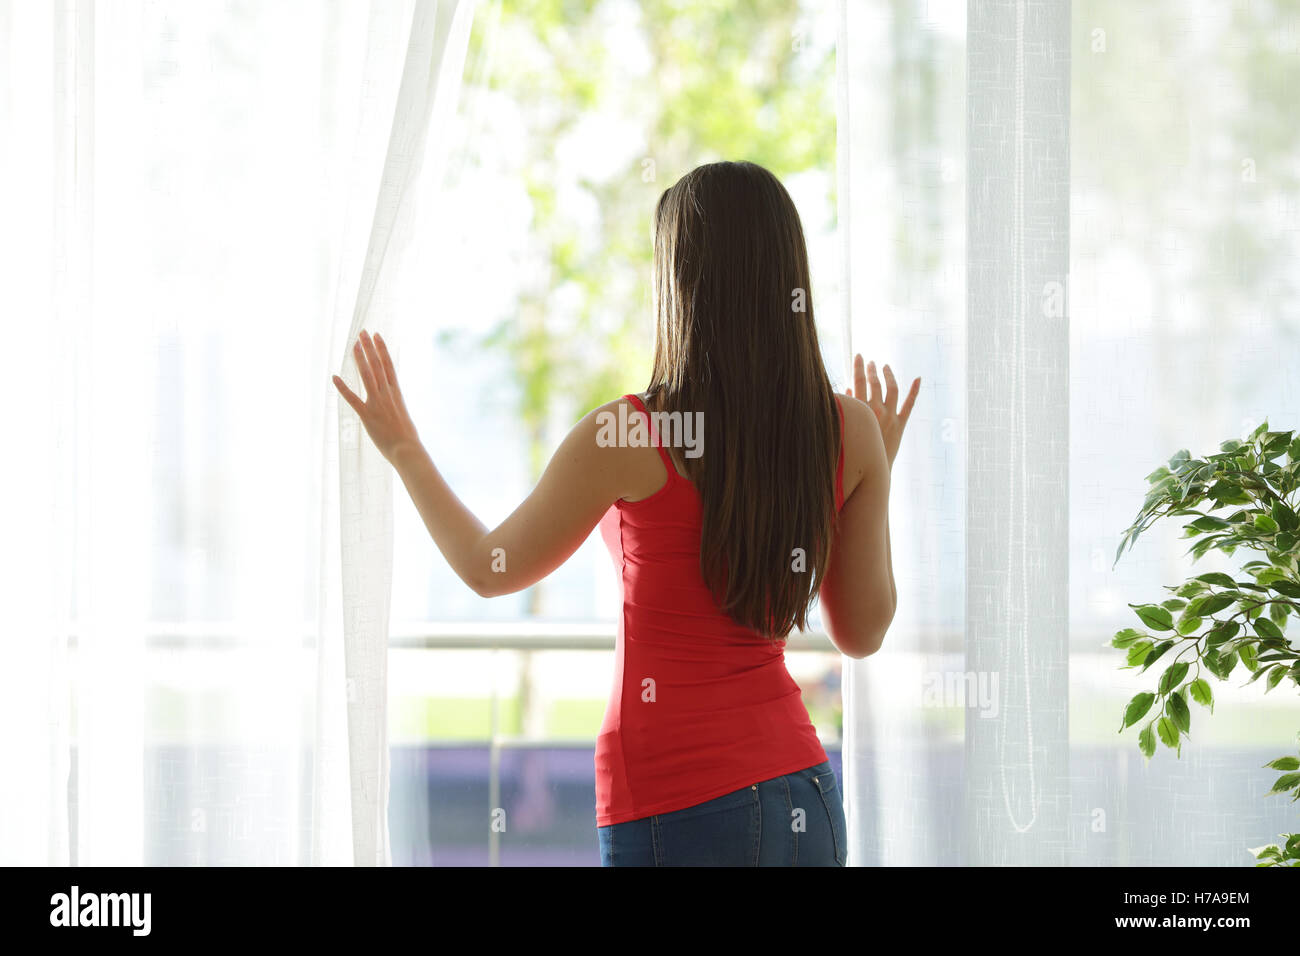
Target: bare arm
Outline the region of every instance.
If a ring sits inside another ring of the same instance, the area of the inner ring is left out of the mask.
[[[638,485],[634,458],[617,446],[602,446],[597,440],[600,413],[616,411],[619,400],[586,414],[563,441],[532,492],[507,519],[490,532],[451,490],[419,439],[405,407],[391,358],[381,338],[374,341],[363,331],[354,351],[368,398],[363,402],[336,375],[334,381],[343,396],[358,414],[376,446],[398,472],[437,547],[461,579],[481,596],[496,596],[526,589],[552,572],[580,546],[615,500],[630,493]]]
[[[820,599],[832,640],[847,655],[858,659],[878,651],[897,607],[897,593],[893,573],[888,512],[891,469],[920,386],[920,378],[914,380],[901,408],[895,411],[899,392],[890,366],[884,366],[886,389],[882,389],[873,364],[866,368],[860,355],[855,358],[855,387],[847,391],[864,402],[845,402],[845,487],[851,490],[837,521],[836,535]]]
[[[899,388],[889,364],[882,366],[886,385],[883,389],[876,375],[874,362],[864,367],[863,357],[859,354],[855,359],[855,382],[853,394],[864,401],[876,416],[889,465],[891,470],[898,453],[903,433],[918,395],[921,381],[919,377],[913,380],[901,407],[894,411],[899,397]],[[891,563],[889,567],[891,590],[896,598],[896,594]],[[886,548],[889,552],[889,526],[886,517]]]
[[[437,547],[462,580],[481,596],[490,597],[517,592],[540,581],[567,560],[585,540],[615,500],[626,494],[626,456],[619,456],[617,447],[601,448],[596,441],[598,408],[583,418],[562,442],[533,491],[505,521],[489,531],[451,490],[421,444],[399,448],[392,461]]]
[[[827,572],[820,593],[820,602],[830,638],[844,654],[857,660],[878,651],[896,609],[888,531],[890,471],[878,424],[868,408],[858,402],[845,400],[845,486],[853,486],[839,514]]]

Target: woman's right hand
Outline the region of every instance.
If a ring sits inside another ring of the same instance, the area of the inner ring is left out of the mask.
[[[889,462],[891,468],[898,451],[903,433],[919,391],[921,378],[914,379],[901,408],[895,410],[898,396],[898,388],[892,371],[887,363],[883,368],[886,388],[882,390],[873,361],[864,365],[863,355],[857,354],[854,363],[854,387],[845,389],[847,394],[865,402],[875,414],[880,426]]]

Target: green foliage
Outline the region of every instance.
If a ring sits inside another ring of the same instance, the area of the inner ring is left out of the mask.
[[[1110,645],[1126,653],[1126,667],[1146,671],[1170,653],[1152,692],[1139,693],[1126,706],[1120,731],[1140,724],[1138,748],[1150,760],[1158,742],[1180,754],[1183,736],[1190,739],[1191,711],[1187,700],[1213,711],[1213,692],[1204,674],[1225,682],[1240,663],[1250,684],[1263,679],[1266,694],[1286,679],[1300,688],[1300,648],[1292,646],[1285,633],[1288,619],[1300,613],[1300,522],[1294,498],[1300,483],[1300,439],[1291,432],[1270,431],[1265,421],[1244,440],[1227,439],[1216,454],[1196,459],[1183,449],[1146,477],[1150,488],[1134,523],[1123,533],[1115,562],[1153,522],[1166,517],[1185,518],[1184,537],[1195,539],[1188,551],[1196,562],[1212,549],[1232,556],[1239,547],[1262,553],[1267,560],[1245,562],[1236,576],[1220,572],[1203,573],[1170,590],[1174,596],[1158,603],[1130,604],[1145,630],[1129,627],[1116,632]],[[1300,865],[1300,835],[1285,834],[1281,843],[1251,850],[1261,866]],[[1300,760],[1288,755],[1266,765],[1283,772],[1267,795],[1290,793],[1294,802],[1300,795]]]
[[[781,178],[816,170],[826,177],[826,213],[834,212],[835,119],[833,42],[810,43],[804,33],[817,8],[810,0],[642,0],[635,24],[611,42],[611,8],[597,0],[496,0],[475,23],[470,36],[464,96],[480,104],[464,165],[490,169],[507,181],[520,184],[531,215],[516,299],[508,314],[483,319],[483,329],[442,335],[440,344],[498,355],[508,371],[516,420],[522,425],[531,474],[539,478],[555,444],[552,430],[627,392],[640,391],[648,381],[654,322],[650,309],[651,215],[662,191],[698,164],[721,159],[755,161]],[[590,140],[589,122],[614,116],[625,131],[608,145],[624,151],[611,165],[584,162],[563,145]],[[618,58],[629,42],[644,54],[640,74]],[[529,590],[527,614],[539,613],[540,585]]]
[[[1300,834],[1282,834],[1278,843],[1250,849],[1257,861],[1257,866],[1300,866]],[[1300,769],[1300,758],[1293,756],[1284,756],[1264,764],[1265,768],[1284,772],[1276,780],[1266,796],[1296,792],[1292,797],[1293,801],[1300,799],[1300,773],[1294,772]]]
[[[471,33],[469,61],[495,64],[468,78],[466,94],[510,105],[509,124],[518,128],[519,155],[476,157],[478,163],[500,163],[522,180],[532,212],[528,246],[531,261],[515,309],[466,343],[503,355],[518,387],[516,411],[529,439],[531,471],[540,476],[552,444],[546,430],[556,421],[569,421],[627,391],[640,391],[648,378],[654,319],[649,310],[652,257],[649,220],[664,188],[699,164],[720,159],[754,161],[782,178],[812,170],[824,172],[832,189],[835,157],[834,44],[809,44],[803,34],[812,5],[791,0],[643,0],[635,26],[635,42],[646,54],[644,75],[634,75],[610,45],[610,9],[596,0],[499,0],[496,16],[482,18]],[[619,115],[627,125],[625,165],[611,171],[587,169],[556,148],[595,116]],[[827,191],[827,211],[833,210],[833,194]]]

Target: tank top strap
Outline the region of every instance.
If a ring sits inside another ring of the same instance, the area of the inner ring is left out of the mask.
[[[845,426],[843,403],[840,394],[835,393],[839,414],[840,448],[835,481],[836,509],[838,513],[844,504],[843,483],[843,477],[845,454],[844,440]]]
[[[668,453],[662,444],[653,419],[641,398],[637,395],[629,393],[622,397],[629,400],[634,406],[645,417],[652,441],[665,465],[668,472],[668,482],[680,477]]]

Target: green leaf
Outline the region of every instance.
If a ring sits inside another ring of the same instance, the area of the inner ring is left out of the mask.
[[[1160,659],[1176,642],[1170,640],[1166,640],[1155,645],[1149,654],[1144,656],[1142,670],[1144,672]]]
[[[1161,602],[1160,606],[1168,610],[1172,613],[1180,610],[1186,607],[1189,602],[1179,597],[1174,597]]]
[[[1121,731],[1139,721],[1150,709],[1156,696],[1148,691],[1135,695],[1126,707]]]
[[[1162,743],[1168,748],[1173,749],[1177,747],[1179,742],[1179,733],[1177,727],[1171,719],[1167,717],[1161,717],[1157,723],[1157,732]]]
[[[1176,726],[1184,733],[1190,732],[1190,712],[1187,704],[1181,694],[1172,694],[1168,700],[1168,710]]]
[[[1201,663],[1213,674],[1217,677],[1216,663],[1219,652],[1219,648],[1214,646],[1207,646],[1203,650],[1199,650],[1201,657]]]
[[[1160,694],[1165,695],[1171,693],[1179,684],[1188,672],[1189,666],[1186,662],[1176,662],[1164,671],[1159,681],[1158,690]]]
[[[1247,685],[1252,684],[1256,681],[1265,676],[1270,672],[1270,666],[1265,665],[1259,668],[1252,674],[1251,678],[1247,681]]]
[[[1261,846],[1247,850],[1258,860],[1274,860],[1280,862],[1283,860],[1281,851],[1278,846],[1274,845]],[[1256,864],[1259,866],[1265,866],[1271,864]]]
[[[1265,692],[1271,691],[1286,676],[1287,672],[1286,668],[1275,664],[1267,679],[1267,686]]]
[[[1288,431],[1269,431],[1262,436],[1260,444],[1264,458],[1274,458],[1283,453],[1287,448],[1291,440],[1293,433]]]
[[[1267,796],[1286,792],[1297,787],[1300,783],[1300,773],[1288,773],[1278,778],[1275,782],[1272,788],[1266,795]]]
[[[1251,497],[1245,493],[1240,483],[1222,479],[1209,488],[1206,494],[1222,504],[1247,504],[1252,502]]]
[[[1195,580],[1201,581],[1210,584],[1229,588],[1233,588],[1237,587],[1237,582],[1227,574],[1219,572],[1210,572],[1196,577]]]
[[[1260,648],[1266,653],[1260,653],[1259,661],[1289,661],[1300,660],[1300,648],[1293,648],[1285,640],[1267,639],[1260,639]]]
[[[1258,670],[1257,651],[1253,644],[1247,643],[1242,643],[1235,649],[1242,662],[1252,674]]]
[[[1153,485],[1148,491],[1144,499],[1144,510],[1148,509],[1153,505],[1166,499],[1172,491],[1177,490],[1177,481],[1174,477],[1170,476]]]
[[[1129,647],[1126,662],[1127,666],[1131,667],[1135,667],[1140,665],[1150,653],[1154,645],[1150,640],[1141,640]]]
[[[1272,582],[1269,587],[1284,596],[1293,598],[1300,599],[1300,585],[1288,579],[1282,578]]]
[[[1265,514],[1261,513],[1256,515],[1253,522],[1255,527],[1262,532],[1271,534],[1277,532],[1279,528],[1278,524],[1273,518]]]
[[[1282,632],[1274,622],[1268,618],[1260,616],[1253,623],[1254,629],[1261,637],[1279,640],[1286,640],[1283,636]]]
[[[1300,758],[1292,756],[1285,756],[1276,759],[1265,764],[1263,768],[1273,769],[1281,771],[1291,771],[1300,770]]]
[[[1217,678],[1226,681],[1234,669],[1238,659],[1236,652],[1231,647],[1214,653],[1206,654],[1203,659],[1206,665]]]
[[[1134,605],[1130,604],[1143,622],[1152,629],[1165,631],[1173,629],[1173,619],[1169,610],[1157,605]]]
[[[1113,568],[1122,555],[1125,547],[1137,536],[1131,533],[1123,536],[1116,552],[1112,567]]]
[[[1278,500],[1273,503],[1271,513],[1273,518],[1281,528],[1287,531],[1294,531],[1300,524],[1300,517],[1284,501]]]
[[[1269,586],[1276,581],[1287,577],[1287,572],[1280,568],[1272,566],[1268,566],[1257,572],[1255,576],[1258,584],[1264,586]]]
[[[1208,707],[1213,711],[1213,697],[1211,687],[1208,682],[1201,678],[1197,678],[1190,686],[1190,692],[1193,700],[1199,704]]]
[[[1230,527],[1230,523],[1223,519],[1212,516],[1204,516],[1187,525],[1200,531],[1207,531],[1223,529]]]
[[[1208,647],[1215,648],[1236,636],[1240,629],[1240,625],[1234,621],[1225,621],[1218,623],[1207,632],[1206,639]]]
[[[1201,626],[1202,622],[1202,618],[1197,616],[1191,616],[1180,619],[1177,628],[1177,633],[1183,636],[1187,636],[1195,633]]]
[[[1238,596],[1237,592],[1222,592],[1204,597],[1197,606],[1195,613],[1202,616],[1209,616],[1220,611],[1233,604]]]
[[[1281,632],[1285,630],[1287,615],[1292,610],[1289,604],[1282,602],[1274,602],[1269,607],[1268,616],[1272,623],[1278,627]]]
[[[1143,755],[1149,759],[1154,755],[1155,749],[1154,722],[1148,724],[1141,732],[1139,736],[1139,748]]]
[[[1122,649],[1130,647],[1132,644],[1146,636],[1144,633],[1131,628],[1126,628],[1116,633],[1111,642],[1111,646],[1115,648]]]
[[[1222,452],[1228,453],[1232,453],[1243,447],[1243,442],[1234,439],[1230,439],[1221,443],[1220,448]]]
[[[1192,554],[1195,559],[1199,559],[1213,547],[1217,547],[1230,536],[1224,535],[1205,537],[1198,541],[1193,547],[1188,549],[1188,553]]]

